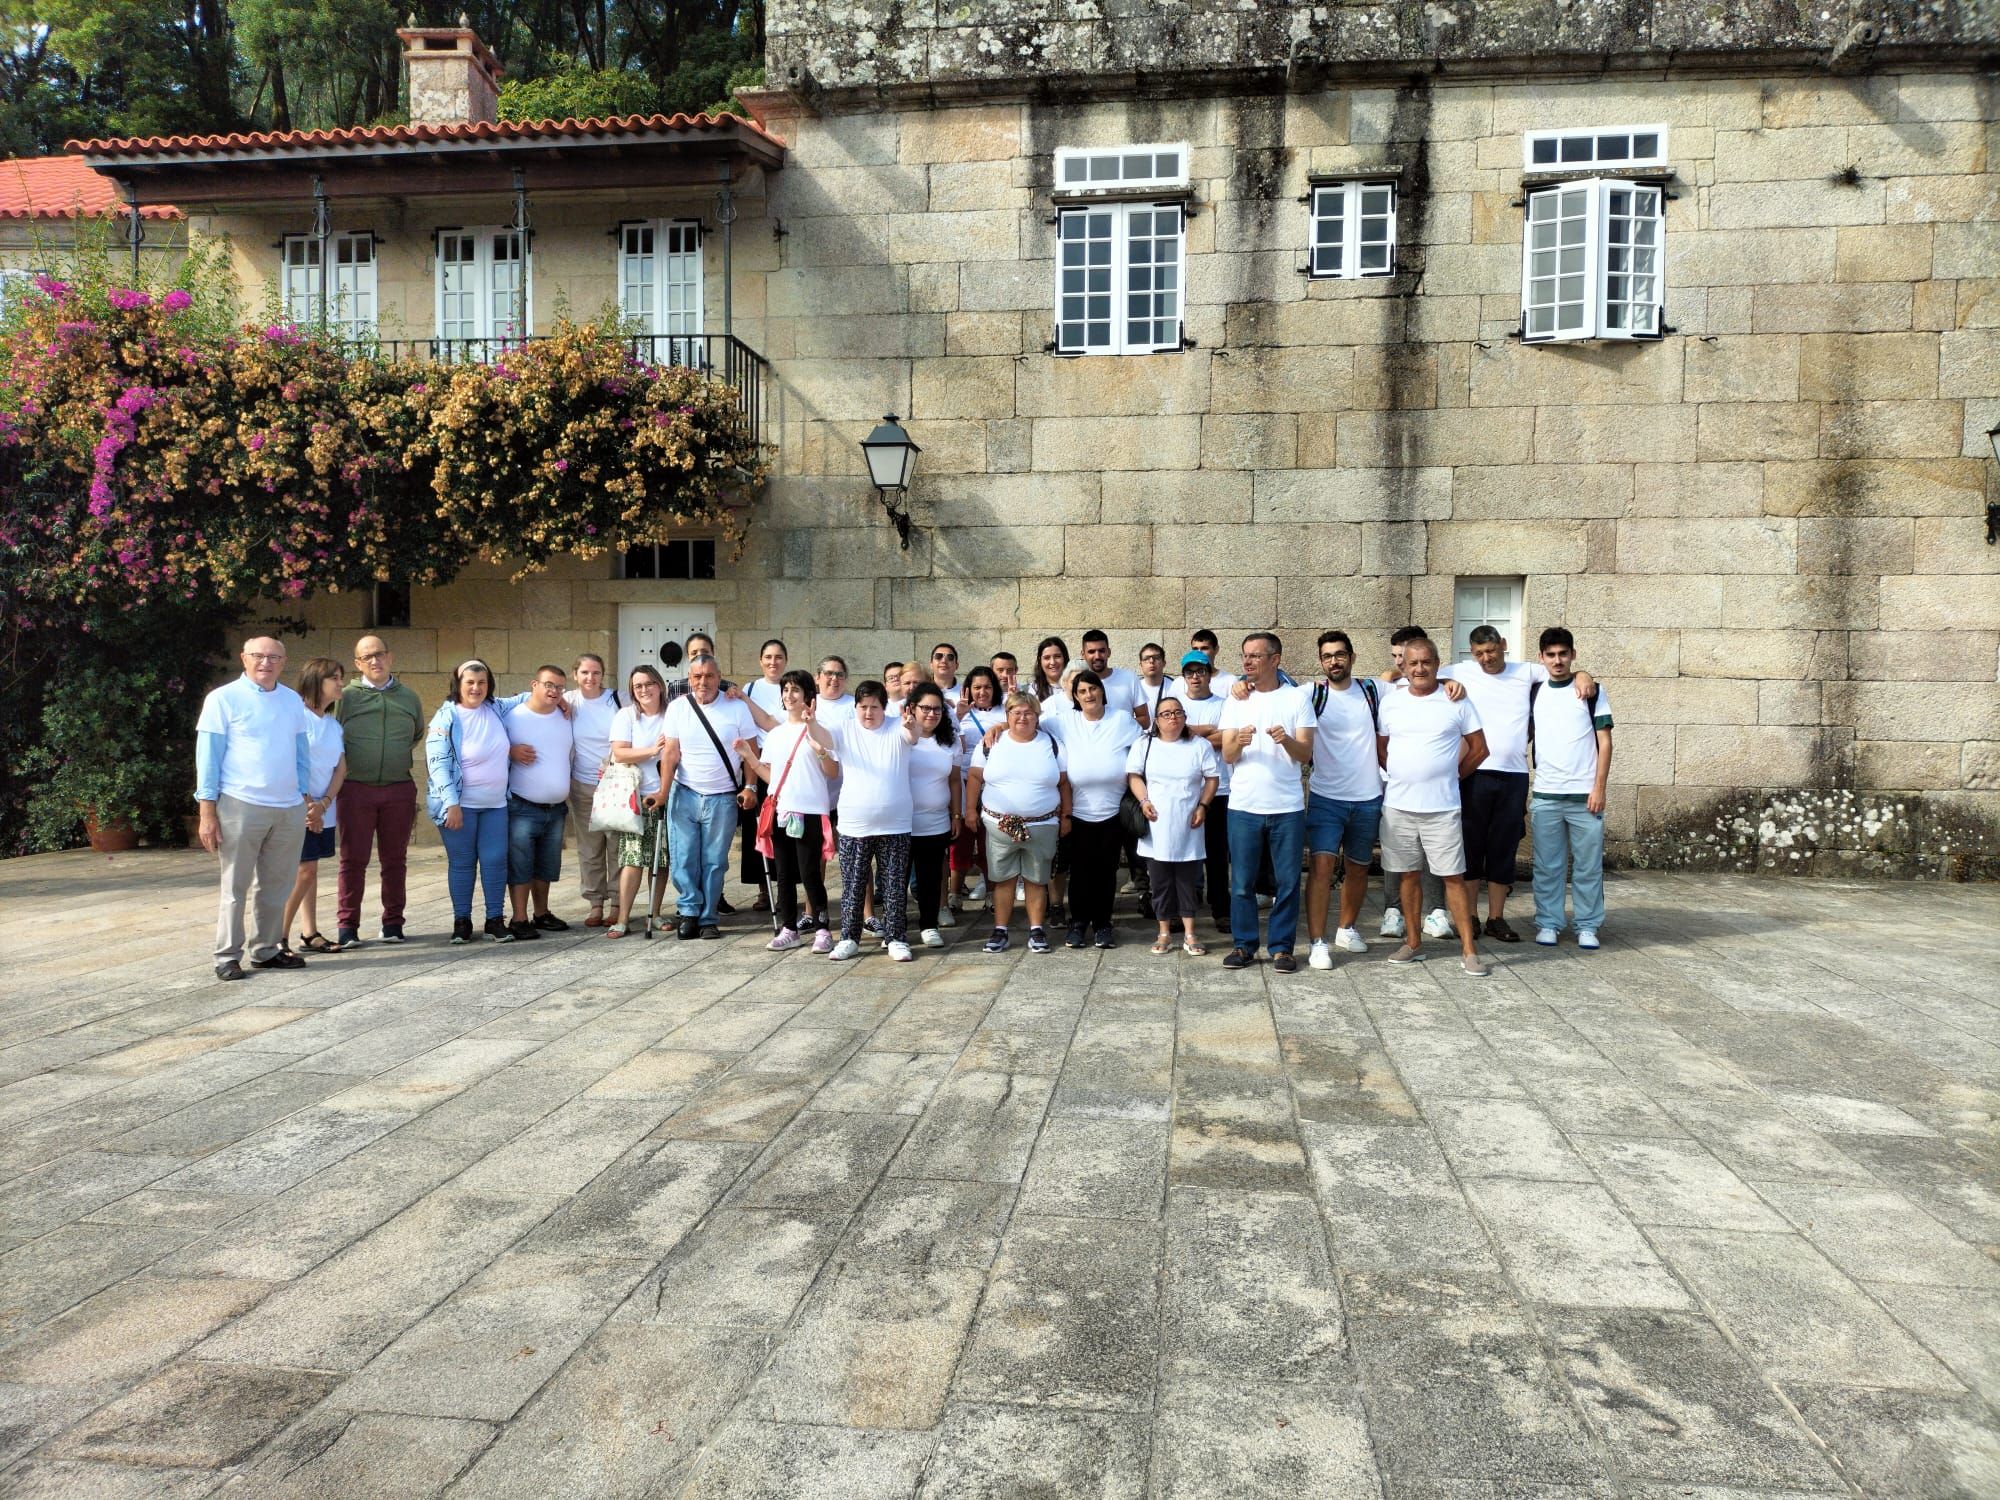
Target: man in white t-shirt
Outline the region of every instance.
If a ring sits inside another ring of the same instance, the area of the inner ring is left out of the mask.
[[[591,829],[592,806],[604,764],[609,760],[611,723],[622,705],[620,693],[606,685],[606,664],[598,654],[587,651],[577,658],[571,676],[572,685],[562,696],[569,710],[572,739],[568,824],[575,837],[583,898],[589,909],[584,923],[588,928],[608,925],[603,910],[612,897],[617,835]]]
[[[538,667],[525,703],[504,721],[510,747],[508,782],[508,882],[513,914],[509,929],[516,940],[536,939],[543,931],[567,931],[569,924],[552,913],[549,904],[550,887],[560,876],[561,852],[572,778],[574,732],[565,702],[566,674],[556,665]],[[531,897],[535,911],[531,920],[528,909]]]
[[[1440,680],[1461,682],[1479,714],[1490,754],[1461,787],[1469,898],[1477,921],[1477,881],[1485,881],[1487,910],[1484,935],[1502,942],[1519,942],[1519,936],[1505,920],[1504,905],[1515,879],[1518,851],[1524,833],[1529,786],[1527,759],[1529,703],[1539,684],[1546,684],[1549,675],[1540,663],[1511,663],[1506,660],[1507,641],[1494,626],[1481,624],[1469,633],[1472,662],[1451,663],[1440,668]],[[1587,697],[1596,686],[1586,674],[1577,673],[1573,696]]]
[[[1381,814],[1382,785],[1377,742],[1381,690],[1371,679],[1353,677],[1354,649],[1347,633],[1329,629],[1316,642],[1323,679],[1308,690],[1315,720],[1306,830],[1311,869],[1307,895],[1309,962],[1314,969],[1332,968],[1331,948],[1354,953],[1367,951],[1357,926]],[[1339,919],[1331,947],[1326,941],[1326,926],[1336,866],[1343,861]]]
[[[1235,673],[1222,669],[1218,663],[1219,639],[1212,630],[1201,628],[1192,632],[1189,639],[1189,651],[1200,653],[1209,663],[1211,668],[1210,691],[1218,697],[1227,698],[1238,678]],[[1172,696],[1184,696],[1184,678],[1170,679],[1169,691]]]
[[[1229,698],[1218,721],[1218,750],[1232,771],[1228,837],[1231,868],[1231,952],[1223,959],[1225,968],[1240,969],[1254,962],[1260,939],[1256,878],[1267,851],[1276,882],[1267,938],[1274,970],[1283,974],[1297,971],[1293,954],[1299,909],[1301,858],[1305,826],[1305,798],[1299,768],[1312,758],[1313,715],[1304,690],[1280,683],[1282,644],[1276,634],[1262,630],[1245,637],[1242,648],[1243,675],[1249,689],[1243,698]]]
[[[718,664],[712,655],[702,654],[689,659],[688,693],[669,706],[663,731],[662,780],[672,783],[668,806],[672,876],[680,906],[678,937],[721,938],[719,923],[730,841],[736,825],[736,811],[753,796],[745,784],[739,742],[748,741],[754,746],[760,730],[774,727],[777,722],[740,694],[724,698]]]
[[[1581,674],[1574,674],[1574,640],[1569,631],[1556,626],[1543,631],[1538,644],[1548,681],[1530,694],[1528,742],[1534,761],[1529,821],[1533,831],[1533,876],[1538,944],[1554,946],[1564,925],[1564,882],[1568,877],[1579,948],[1595,951],[1605,914],[1602,871],[1604,834],[1603,822],[1612,752],[1613,717],[1608,696],[1595,684],[1580,695],[1567,690]]]
[[[1462,947],[1462,969],[1471,977],[1487,977],[1490,971],[1477,956],[1466,882],[1459,782],[1484,760],[1487,752],[1477,710],[1467,697],[1455,701],[1439,686],[1437,648],[1427,637],[1409,640],[1402,659],[1404,690],[1385,694],[1379,709],[1378,756],[1386,774],[1380,833],[1384,869],[1399,876],[1407,936],[1390,961],[1401,965],[1418,961],[1422,934],[1419,912],[1422,897],[1420,873],[1426,864],[1440,880]]]
[[[309,713],[298,693],[281,682],[287,650],[276,638],[260,637],[245,641],[240,657],[244,675],[206,695],[196,726],[196,792],[200,843],[208,853],[220,855],[220,904],[214,960],[218,980],[243,980],[242,958],[258,969],[302,969],[306,961],[285,948],[284,904],[294,884],[306,830],[307,789],[310,784],[311,742]],[[256,897],[246,940],[246,905],[254,881]]]
[[[1165,647],[1155,642],[1147,642],[1139,652],[1139,671],[1135,678],[1140,722],[1149,725],[1154,722],[1159,702],[1169,694]],[[1127,831],[1122,836],[1122,851],[1143,920],[1153,920],[1155,915],[1151,898],[1149,860],[1138,852],[1139,837]]]
[[[1111,666],[1109,637],[1101,629],[1090,629],[1083,635],[1081,646],[1083,664],[1098,676],[1105,692],[1107,713],[1126,713],[1132,715],[1143,729],[1151,727],[1137,676],[1128,669]]]
[[[930,656],[931,681],[943,692],[948,710],[955,713],[959,706],[962,695],[962,685],[959,678],[959,653],[955,646],[946,641],[935,645]]]

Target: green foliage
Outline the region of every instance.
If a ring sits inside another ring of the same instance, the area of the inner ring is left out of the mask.
[[[662,93],[651,81],[634,72],[593,69],[573,61],[540,78],[504,81],[499,95],[499,118],[510,121],[535,121],[572,118],[597,119],[660,113]]]

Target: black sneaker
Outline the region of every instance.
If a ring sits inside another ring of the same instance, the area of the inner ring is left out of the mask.
[[[704,940],[720,940],[724,935],[719,926],[711,924],[699,927],[699,937]]]
[[[469,943],[473,940],[474,932],[471,918],[456,918],[453,923],[451,940],[452,945],[461,945]]]
[[[274,969],[290,970],[306,967],[306,961],[297,954],[289,951],[281,950],[270,958],[263,960],[251,960],[251,967],[259,970]]]
[[[524,940],[540,940],[541,932],[532,921],[520,920],[508,923],[509,940],[519,941]]]
[[[1254,963],[1254,955],[1245,949],[1238,947],[1232,949],[1223,959],[1222,964],[1224,968],[1233,970],[1245,968]]]
[[[572,925],[548,911],[535,915],[533,922],[534,927],[542,931],[555,932],[568,931]]]
[[[984,952],[997,953],[1005,951],[1011,945],[1011,937],[1008,929],[996,926],[983,946]]]
[[[1088,940],[1084,926],[1080,923],[1072,923],[1068,929],[1065,946],[1072,949],[1082,949],[1088,946]]]
[[[726,899],[719,899],[718,906],[718,915],[731,915],[735,914],[737,909],[732,906]]]
[[[1276,972],[1286,974],[1295,973],[1297,969],[1297,963],[1293,954],[1289,951],[1280,951],[1273,955],[1272,966]]]
[[[336,942],[339,947],[346,948],[360,946],[362,942],[358,928],[350,927],[339,927],[337,931]]]
[[[1096,929],[1094,940],[1096,949],[1110,949],[1116,947],[1115,931],[1109,926],[1103,926]]]
[[[1035,926],[1030,928],[1028,943],[1029,951],[1033,953],[1046,953],[1052,950],[1045,927]]]
[[[515,938],[503,917],[495,916],[486,919],[483,930],[486,937],[500,942],[513,942]]]
[[[378,934],[378,940],[386,942],[401,943],[405,941],[404,926],[401,922],[393,924],[384,923]]]
[[[1059,901],[1051,901],[1048,906],[1046,914],[1047,921],[1053,925],[1064,925],[1067,921],[1067,912],[1066,903]]]

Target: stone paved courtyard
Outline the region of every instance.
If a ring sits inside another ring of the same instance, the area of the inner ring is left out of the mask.
[[[10,1496],[1032,1497],[1503,1496],[2000,1495],[2000,893],[1982,888],[1646,876],[1615,878],[1604,952],[1506,948],[1483,984],[1444,961],[1392,971],[1384,952],[1292,978],[1146,954],[1134,922],[1114,953],[983,956],[975,939],[907,966],[770,955],[747,915],[724,943],[606,942],[593,933],[453,951],[435,855],[414,871],[413,941],[222,986],[210,978],[211,866],[197,854],[73,855],[0,864],[0,1493]]]

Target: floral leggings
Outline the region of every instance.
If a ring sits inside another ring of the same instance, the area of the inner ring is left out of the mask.
[[[862,932],[862,905],[864,893],[869,890],[871,874],[885,894],[881,916],[886,941],[906,942],[907,907],[910,861],[910,837],[909,833],[867,836],[838,835],[838,850],[842,882],[841,905],[841,939],[859,942]]]

